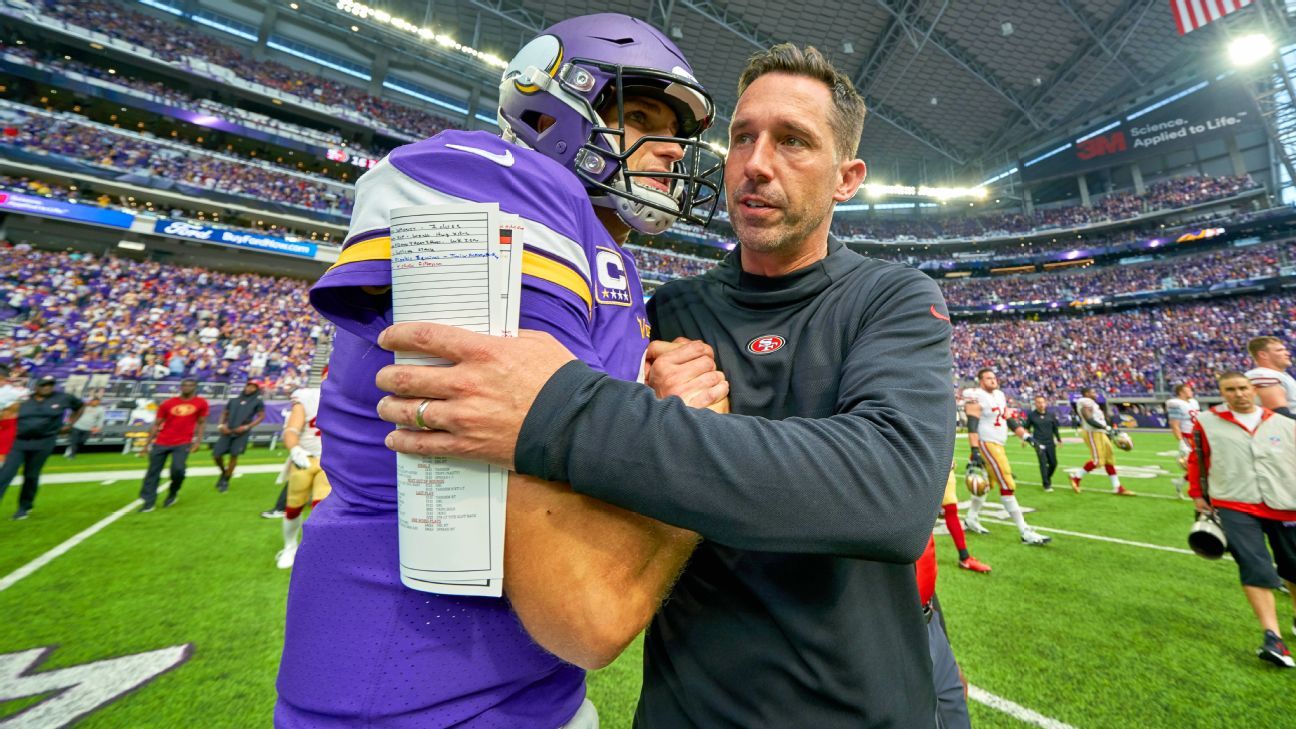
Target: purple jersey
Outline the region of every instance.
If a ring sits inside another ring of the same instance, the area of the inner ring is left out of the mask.
[[[329,443],[322,461],[333,489],[308,520],[293,570],[275,719],[279,727],[383,726],[388,727],[557,727],[572,718],[584,696],[584,672],[539,648],[524,631],[506,599],[442,596],[409,590],[398,579],[395,455],[382,443],[391,426],[376,417],[376,404],[384,394],[373,385],[377,370],[393,362],[393,355],[375,345],[378,334],[391,323],[389,210],[403,206],[463,202],[498,202],[502,211],[522,216],[525,229],[520,326],[549,332],[582,360],[616,378],[637,379],[649,336],[640,283],[632,261],[605,231],[578,179],[551,159],[483,132],[447,131],[422,142],[399,148],[358,180],[355,212],[341,257],[310,291],[313,305],[338,327],[316,422]]]

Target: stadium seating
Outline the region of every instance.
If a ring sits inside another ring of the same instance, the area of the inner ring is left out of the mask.
[[[370,95],[359,88],[295,69],[274,61],[255,59],[243,50],[224,43],[192,27],[136,11],[106,0],[84,0],[72,3],[45,0],[39,4],[41,14],[83,29],[90,29],[135,46],[161,60],[191,66],[197,61],[223,69],[244,81],[268,87],[313,103],[333,107],[340,118],[360,120],[375,126],[392,128],[416,141],[456,124],[427,110]]]
[[[308,144],[332,148],[346,148],[349,153],[372,159],[382,158],[386,150],[378,147],[365,147],[348,140],[340,131],[314,129],[256,112],[204,98],[198,98],[160,82],[132,78],[124,73],[110,73],[107,69],[54,55],[40,54],[31,46],[0,45],[0,58],[21,62],[31,68],[47,71],[72,81],[91,83],[104,89],[120,92],[159,104],[215,116],[238,123],[249,128]],[[448,120],[439,120],[449,127]]]
[[[257,160],[236,157],[170,141],[162,142],[140,134],[123,132],[70,114],[57,116],[33,110],[11,114],[0,135],[0,153],[26,153],[35,162],[41,156],[52,156],[92,166],[126,181],[161,187],[192,188],[196,193],[207,190],[344,217],[349,215],[352,204],[349,185]],[[21,107],[9,107],[11,112]]]
[[[315,341],[324,331],[324,324],[307,302],[307,281],[248,274],[227,274],[204,269],[76,253],[49,252],[0,244],[0,321],[11,334],[0,338],[0,362],[17,362],[34,374],[62,376],[73,373],[108,372],[127,379],[177,379],[184,376],[225,381],[253,378],[263,380],[275,391],[288,391],[304,382],[315,352]]]
[[[1145,194],[1116,193],[1094,200],[1091,207],[1073,206],[1038,209],[1031,215],[1018,213],[975,215],[933,215],[917,219],[887,218],[863,220],[840,217],[834,223],[834,233],[845,240],[937,240],[994,238],[1057,229],[1075,228],[1110,221],[1129,219],[1154,211],[1175,209],[1227,198],[1259,187],[1250,177],[1216,177],[1184,176],[1157,182],[1149,186]]]
[[[65,183],[43,178],[34,178],[0,175],[0,190],[16,192],[87,204],[95,204],[104,208],[116,208],[127,211],[152,213],[157,216],[206,224],[217,223],[224,227],[247,232],[305,239],[332,244],[332,233],[326,231],[322,236],[317,232],[284,227],[269,221],[245,218],[237,222],[231,219],[222,220],[219,214],[158,203],[142,198],[97,192],[87,192],[85,187],[77,188]]]
[[[1234,248],[1181,256],[1128,266],[1107,266],[1049,273],[989,278],[980,277],[941,280],[941,286],[950,307],[966,307],[1020,301],[1063,301],[1153,290],[1207,286],[1227,281],[1278,275],[1280,267],[1296,253],[1296,240],[1238,249]]]
[[[659,282],[704,273],[719,262],[715,259],[707,259],[644,246],[630,245],[626,248],[632,253],[641,276],[645,279]]]
[[[1205,303],[1183,303],[1137,308],[1112,313],[1032,319],[1016,317],[981,323],[956,322],[952,341],[957,373],[966,378],[983,366],[996,368],[1002,388],[1019,395],[1042,392],[1062,396],[1092,385],[1111,395],[1147,396],[1180,382],[1192,382],[1200,395],[1217,393],[1214,374],[1225,369],[1248,369],[1245,344],[1260,332],[1291,341],[1296,334],[1296,295],[1245,296]]]

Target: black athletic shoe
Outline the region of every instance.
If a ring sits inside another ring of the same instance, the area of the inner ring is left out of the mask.
[[[174,505],[178,498],[178,494],[173,493],[167,496],[163,503],[163,508],[168,508]]]
[[[138,513],[150,513],[154,511],[154,506],[149,504],[144,504],[138,511]]]
[[[1266,630],[1263,645],[1258,649],[1257,654],[1259,658],[1282,668],[1296,668],[1296,664],[1284,642],[1276,633]]]
[[[229,487],[229,482],[227,478],[221,477],[215,485],[216,490],[221,493],[227,492]]]
[[[14,513],[11,519],[16,521],[21,520],[26,520],[29,516],[29,510],[20,509]]]

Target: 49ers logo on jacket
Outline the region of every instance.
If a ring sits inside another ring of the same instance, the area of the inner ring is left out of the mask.
[[[751,353],[757,355],[763,355],[770,354],[780,349],[786,344],[786,340],[782,337],[777,335],[770,334],[759,336],[751,340],[747,346],[747,350]]]

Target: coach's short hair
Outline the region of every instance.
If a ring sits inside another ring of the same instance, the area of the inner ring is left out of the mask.
[[[1271,336],[1259,336],[1249,340],[1247,347],[1249,353],[1253,359],[1261,352],[1268,348],[1272,344],[1282,344],[1282,340],[1277,337]]]
[[[865,103],[848,76],[839,71],[822,53],[812,46],[807,46],[803,49],[791,43],[781,43],[750,57],[739,78],[738,93],[740,97],[754,81],[768,73],[784,73],[811,78],[822,82],[830,89],[833,101],[828,117],[833,134],[838,161],[856,158],[867,110]]]
[[[992,368],[986,367],[978,370],[976,374],[976,378],[979,384],[980,380],[985,373],[993,373],[996,371]]]
[[[1243,372],[1236,370],[1226,370],[1218,373],[1216,376],[1217,383],[1221,383],[1225,380],[1232,379],[1241,379],[1249,381],[1249,379]]]

